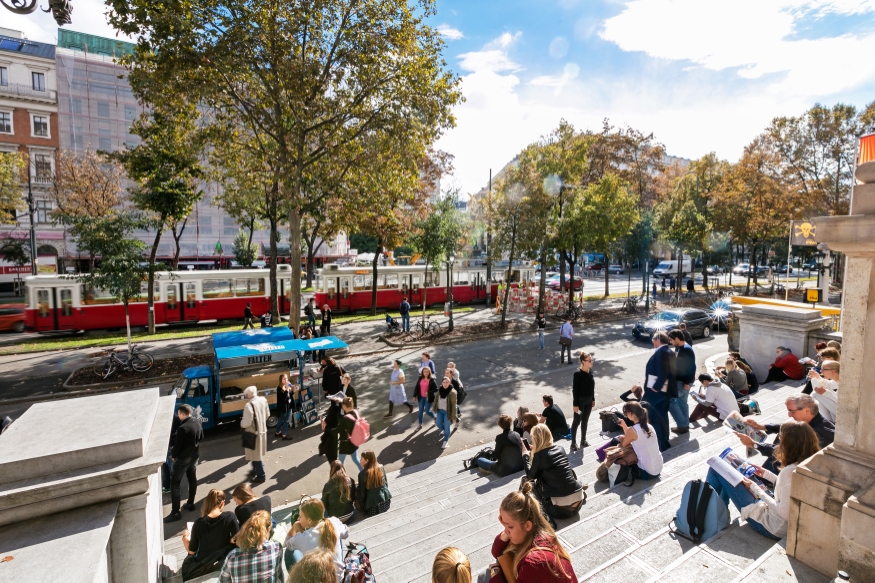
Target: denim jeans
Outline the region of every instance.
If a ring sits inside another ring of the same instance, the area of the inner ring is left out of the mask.
[[[279,417],[275,430],[276,433],[281,433],[285,436],[287,430],[291,425],[291,416],[294,412],[290,409]]]
[[[266,479],[265,469],[262,461],[251,461],[253,471],[256,477],[260,479]]]
[[[420,397],[419,401],[418,416],[418,421],[421,426],[422,422],[423,424],[424,414],[428,414],[433,418],[435,418],[435,414],[430,410],[430,405],[431,405],[428,401],[427,397]],[[417,386],[416,388],[417,392],[419,390]]]
[[[649,417],[650,423],[654,428],[661,452],[665,451],[671,447],[668,435],[669,430],[668,413],[670,399],[666,393],[654,391],[650,389],[644,389],[643,401],[650,403]]]
[[[407,314],[403,314],[401,315],[402,321],[402,331],[409,332],[410,330],[410,318],[409,313]]]
[[[740,483],[733,488],[725,479],[712,469],[709,469],[705,480],[711,485],[714,490],[728,506],[730,500],[740,510],[745,507],[757,502],[758,500],[744,485]],[[747,519],[747,523],[757,532],[770,539],[779,540],[780,538],[771,533],[763,526],[757,522],[751,519]]]
[[[679,428],[688,428],[690,423],[689,419],[690,415],[688,401],[690,389],[683,390],[683,382],[677,380],[677,385],[678,397],[670,399],[669,412]]]
[[[538,328],[538,332],[540,347],[543,350],[545,346],[545,342],[544,340],[545,336],[545,332],[544,329],[543,329]]]
[[[363,468],[360,462],[358,451],[357,450],[350,454],[349,454],[360,472],[361,472]],[[338,454],[338,458],[342,465],[345,463],[345,459],[347,458],[347,454]]]
[[[479,467],[487,471],[491,471],[494,465],[498,464],[498,461],[489,460],[485,458],[477,458],[477,463]]]
[[[443,432],[443,441],[448,443],[452,429],[452,425],[446,410],[442,409],[438,411],[436,421],[438,426]]]

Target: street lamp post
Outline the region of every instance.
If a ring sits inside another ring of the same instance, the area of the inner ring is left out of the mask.
[[[452,282],[452,270],[455,260],[455,256],[454,252],[451,252],[448,259],[448,296],[449,314],[448,331],[450,332],[454,331],[453,311],[453,298],[452,293],[453,289]]]

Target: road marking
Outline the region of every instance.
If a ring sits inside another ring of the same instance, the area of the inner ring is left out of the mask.
[[[695,345],[696,350],[702,348],[700,349],[712,348],[713,346],[712,344],[708,343],[704,344],[699,344]]]

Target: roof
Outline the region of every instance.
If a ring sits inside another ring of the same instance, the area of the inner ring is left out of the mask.
[[[272,328],[267,328],[243,330],[229,332],[217,333],[212,335],[213,345],[215,349],[252,344],[256,344],[274,342],[278,342],[295,339],[295,336],[291,329],[286,326],[279,326]]]
[[[323,338],[277,341],[216,348],[216,355],[220,368],[227,367],[276,362],[297,358],[299,352],[308,352],[342,348],[346,348],[348,344],[333,336]]]
[[[183,376],[188,379],[208,377],[212,376],[212,371],[210,367],[206,365],[200,365],[188,368],[183,371]]]
[[[0,35],[0,50],[4,53],[13,53],[22,54],[35,57],[55,60],[55,45],[18,38]]]

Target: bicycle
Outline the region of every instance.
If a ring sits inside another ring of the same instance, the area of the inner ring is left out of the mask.
[[[420,319],[413,327],[416,336],[421,338],[426,335],[438,335],[441,331],[441,325],[435,321],[427,320],[423,323]]]
[[[564,320],[576,320],[583,315],[584,310],[582,308],[575,305],[571,305],[562,315],[561,318]]]
[[[638,309],[638,303],[642,300],[641,296],[630,296],[624,300],[621,310],[625,312],[630,314],[637,313]]]
[[[678,295],[671,295],[666,303],[669,307],[673,308],[677,308],[681,306],[682,302]]]
[[[96,364],[93,368],[93,373],[105,380],[110,376],[119,368],[126,371],[145,372],[151,369],[154,363],[153,357],[146,353],[138,352],[138,345],[133,345],[128,358],[122,359],[118,355],[127,351],[123,349],[119,350],[115,349],[110,349],[105,351],[101,354],[108,354],[107,359],[102,363]]]

